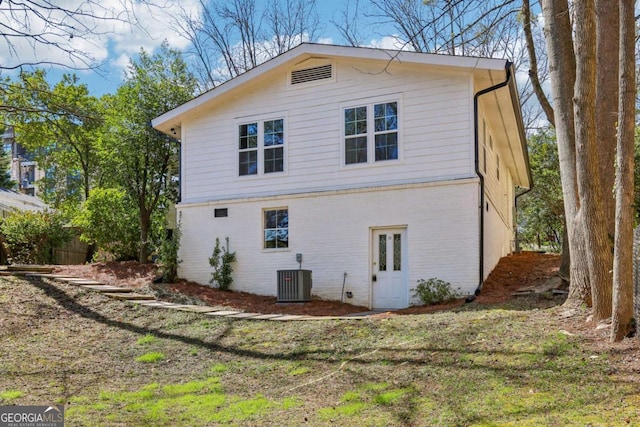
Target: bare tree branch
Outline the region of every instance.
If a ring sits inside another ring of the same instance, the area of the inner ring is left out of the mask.
[[[115,32],[115,25],[125,24],[135,26],[139,24],[135,14],[135,5],[144,4],[147,0],[140,2],[133,0],[120,0],[119,7],[105,6],[98,0],[85,0],[73,6],[65,6],[54,0],[5,0],[0,2],[0,56],[4,52],[5,56],[0,64],[0,70],[13,70],[28,66],[54,65],[74,69],[94,69],[98,59],[82,46],[87,44],[97,46],[100,37]],[[49,56],[41,58],[37,56],[43,52],[47,52]]]
[[[539,79],[538,70],[538,64],[531,26],[531,13],[529,0],[523,0],[523,6],[522,10],[523,18],[523,28],[525,36],[527,50],[529,57],[529,61],[530,65],[529,70],[529,75],[532,85],[533,90],[545,114],[548,121],[555,127],[554,111],[546,95],[543,90]]]

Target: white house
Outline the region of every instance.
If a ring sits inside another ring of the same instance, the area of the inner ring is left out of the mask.
[[[419,279],[439,278],[459,287],[464,294],[474,294],[499,259],[513,250],[515,197],[532,185],[518,96],[511,63],[505,60],[440,55],[305,43],[154,119],[153,127],[181,139],[181,201],[177,206],[182,231],[179,276],[207,285],[212,272],[208,261],[216,238],[229,238],[231,251],[237,252],[233,289],[259,294],[277,295],[278,270],[312,270],[313,296],[337,300],[348,294],[350,303],[377,308],[404,308],[415,302],[411,290]]]

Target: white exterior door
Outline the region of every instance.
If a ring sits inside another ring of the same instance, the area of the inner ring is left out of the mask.
[[[406,239],[406,229],[375,229],[372,234],[372,309],[393,309],[406,308],[408,304],[407,268]]]

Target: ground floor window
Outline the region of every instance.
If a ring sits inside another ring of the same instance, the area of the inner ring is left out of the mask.
[[[288,211],[287,208],[282,208],[278,209],[264,210],[264,249],[285,248],[289,247]]]

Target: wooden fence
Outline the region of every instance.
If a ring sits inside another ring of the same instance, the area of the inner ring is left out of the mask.
[[[54,263],[60,265],[81,264],[85,264],[88,250],[88,245],[80,240],[78,235],[74,237],[74,238],[61,248],[54,250],[53,259]]]

